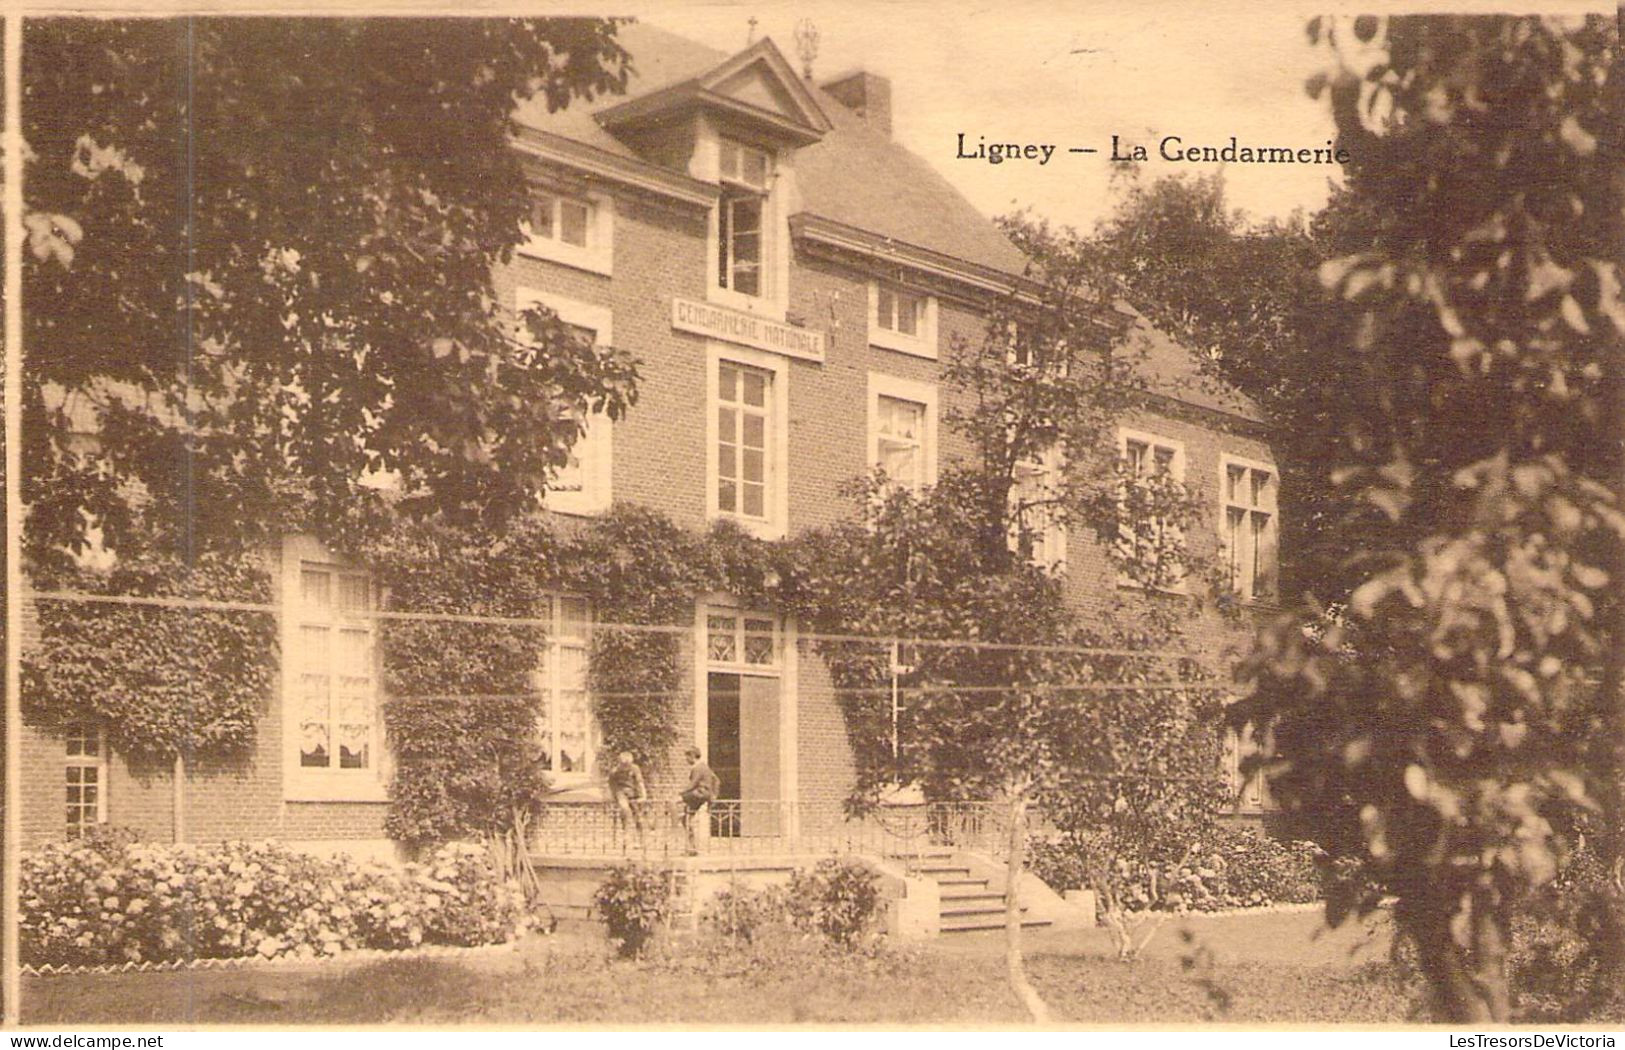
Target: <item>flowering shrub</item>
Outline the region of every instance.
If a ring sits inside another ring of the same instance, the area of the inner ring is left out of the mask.
[[[793,873],[788,893],[792,915],[799,926],[819,932],[835,944],[849,946],[857,942],[872,926],[878,914],[880,899],[877,873],[862,861],[831,857],[820,861],[811,872],[797,870]]]
[[[355,948],[399,949],[424,943],[471,944],[502,942],[524,927],[526,919],[522,891],[497,879],[480,847],[460,844],[443,847],[424,865],[359,864],[346,858],[322,859],[270,843],[231,842],[218,845],[159,845],[98,840],[50,845],[22,857],[20,946],[24,962],[34,965],[76,965],[245,957],[315,957]]]
[[[594,901],[605,920],[611,937],[617,942],[620,954],[626,957],[639,956],[657,928],[669,917],[671,906],[671,887],[667,871],[627,863],[611,869],[596,891]]]
[[[1219,826],[1185,849],[1178,859],[1134,867],[1123,859],[1103,858],[1103,865],[1091,865],[1090,848],[1110,852],[1110,842],[1098,837],[1089,840],[1077,835],[1035,845],[1032,869],[1056,890],[1091,887],[1101,871],[1114,878],[1117,898],[1127,911],[1162,910],[1210,911],[1284,903],[1307,903],[1321,898],[1322,892],[1317,867],[1320,850],[1312,843],[1300,841],[1286,843],[1267,837],[1255,829]],[[1097,877],[1090,877],[1091,866],[1097,869]]]
[[[700,926],[725,941],[753,944],[770,934],[798,933],[812,935],[843,949],[854,949],[872,928],[881,908],[877,874],[867,864],[851,859],[826,858],[810,870],[793,871],[789,884],[753,889],[737,884],[714,896],[700,912]]]

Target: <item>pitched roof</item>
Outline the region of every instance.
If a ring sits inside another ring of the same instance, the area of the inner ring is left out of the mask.
[[[810,93],[833,126],[821,140],[796,152],[796,176],[805,212],[1012,275],[1022,275],[1027,264],[1020,252],[931,166],[888,137],[875,132],[845,106],[817,87]],[[704,77],[735,57],[640,22],[620,27],[616,37],[633,58],[626,94],[574,102],[559,112],[548,114],[544,98],[536,97],[520,105],[515,117],[520,124],[568,138],[629,159],[637,155],[598,123],[597,115],[628,101]]]
[[[1119,303],[1117,307],[1132,316],[1125,352],[1141,355],[1138,363],[1140,374],[1148,390],[1187,404],[1237,417],[1253,422],[1263,422],[1263,417],[1257,405],[1244,394],[1204,373],[1192,352],[1152,325],[1144,316],[1125,303]]]
[[[803,84],[831,126],[821,139],[796,151],[795,171],[805,213],[1016,277],[1026,274],[1027,261],[1014,245],[930,164],[875,129],[822,89]],[[566,138],[628,160],[641,160],[635,152],[599,124],[598,114],[691,82],[703,82],[721,70],[724,77],[752,50],[767,50],[765,40],[733,56],[645,23],[630,23],[617,30],[617,39],[632,57],[626,93],[573,102],[564,109],[550,114],[540,95],[521,104],[514,117],[522,125]],[[1260,416],[1250,400],[1203,377],[1190,352],[1153,327],[1140,315],[1124,307],[1134,317],[1132,342],[1144,351],[1143,371],[1150,389],[1189,404],[1255,420]]]

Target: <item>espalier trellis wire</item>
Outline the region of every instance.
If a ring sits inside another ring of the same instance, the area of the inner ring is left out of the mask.
[[[678,739],[676,704],[689,693],[683,650],[694,634],[694,600],[708,593],[728,593],[747,607],[804,618],[818,627],[797,632],[797,643],[826,662],[860,773],[860,796],[896,778],[899,700],[907,739],[908,711],[935,703],[975,704],[1018,688],[1032,695],[1071,693],[1116,697],[1211,692],[1191,654],[1134,645],[1070,645],[964,638],[915,638],[825,629],[843,622],[829,611],[832,583],[801,544],[761,541],[726,523],[698,533],[649,510],[619,505],[603,518],[561,526],[537,517],[493,531],[428,524],[401,526],[352,552],[387,598],[377,612],[386,729],[394,758],[390,834],[420,844],[479,833],[500,835],[547,792],[534,731],[543,697],[530,680],[549,627],[548,600],[565,593],[591,602],[588,690],[604,752],[632,751],[645,765],[662,766]],[[256,558],[195,563],[144,562],[103,574],[80,572],[43,577],[31,595],[39,612],[40,643],[27,657],[29,717],[49,726],[92,718],[106,727],[110,744],[133,754],[228,753],[246,747],[270,698],[277,673],[276,616],[266,570]],[[897,680],[896,652],[909,655],[908,676]],[[1020,682],[997,678],[1018,670]]]

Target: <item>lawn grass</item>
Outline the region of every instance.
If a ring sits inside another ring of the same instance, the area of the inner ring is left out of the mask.
[[[514,950],[453,959],[399,959],[290,969],[37,978],[25,985],[25,1021],[34,1024],[243,1024],[259,1027],[311,1024],[690,1024],[713,1025],[811,1024],[900,1025],[1019,1024],[1027,1019],[1004,983],[1000,937],[948,938],[865,957],[833,959],[811,950],[764,965],[725,959],[704,969],[684,966],[681,945],[670,949],[677,961],[624,962],[613,958],[600,934],[592,930],[531,941]],[[1369,948],[1381,929],[1335,943],[1310,941],[1315,917],[1258,917],[1203,922],[1164,931],[1146,958],[1130,964],[1115,960],[1100,930],[1046,934],[1030,937],[1029,971],[1059,1020],[1086,1024],[1271,1023],[1401,1023],[1410,1020],[1415,991]]]

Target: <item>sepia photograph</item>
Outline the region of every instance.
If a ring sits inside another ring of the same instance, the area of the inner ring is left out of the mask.
[[[62,1031],[329,1028],[1383,1029],[1542,1034],[1535,1046],[1614,1047],[1625,1011],[1625,6],[1324,13],[1300,5],[774,1],[577,7],[14,8],[5,13],[5,797],[0,973],[6,1026]]]

